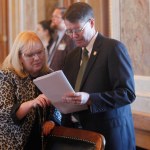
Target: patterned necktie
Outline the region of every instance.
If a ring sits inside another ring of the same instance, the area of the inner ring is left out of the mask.
[[[76,92],[80,90],[80,87],[83,76],[87,65],[87,63],[89,59],[88,55],[88,51],[85,47],[82,54],[82,63],[79,70],[77,77],[75,86],[75,90]]]

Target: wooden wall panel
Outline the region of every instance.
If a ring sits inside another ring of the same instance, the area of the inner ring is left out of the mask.
[[[7,56],[8,52],[8,31],[7,26],[8,22],[7,9],[7,1],[5,0],[0,0],[0,67],[5,57]]]
[[[95,16],[96,28],[97,30],[106,36],[110,36],[110,25],[109,10],[109,0],[98,0],[100,1],[94,0],[88,0],[88,2],[92,7],[94,11]]]
[[[45,10],[46,12],[45,5],[45,0],[10,0],[8,1],[9,13],[9,22],[10,22],[8,27],[9,29],[9,50],[11,49],[12,45],[17,34],[22,31],[30,30],[35,31],[36,27],[38,22],[46,18],[46,15]]]

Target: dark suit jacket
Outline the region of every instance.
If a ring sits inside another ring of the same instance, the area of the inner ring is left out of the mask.
[[[52,61],[50,65],[50,66],[54,71],[59,70],[63,68],[66,56],[75,48],[75,45],[73,41],[69,36],[65,34],[58,45],[54,53],[54,55],[52,59]]]
[[[135,99],[134,83],[133,74],[131,63],[129,56],[125,47],[121,42],[111,39],[106,38],[99,34],[98,35],[95,42],[93,48],[81,85],[80,91],[86,92],[90,94],[91,105],[88,110],[79,112],[77,112],[83,129],[99,132],[105,136],[106,140],[106,150],[131,150],[135,149],[134,129],[133,126],[131,110],[129,104],[133,102]],[[64,72],[73,87],[75,86],[77,76],[80,65],[81,53],[81,48],[76,48],[68,57],[65,64],[64,68]],[[62,120],[62,125],[67,126],[73,126],[70,118],[70,114],[67,115],[63,115]]]

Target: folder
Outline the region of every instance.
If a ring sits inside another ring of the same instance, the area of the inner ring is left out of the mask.
[[[58,70],[58,71],[53,72],[49,74],[39,77],[33,80],[34,83],[39,89],[51,102],[61,113],[66,114],[74,112],[81,111],[87,109],[87,105],[78,105],[70,103],[66,103],[62,101],[62,97],[65,93],[74,92],[75,92],[71,85],[70,84],[68,80],[64,74],[62,70]]]

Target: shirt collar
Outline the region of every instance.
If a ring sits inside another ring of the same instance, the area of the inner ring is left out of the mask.
[[[92,38],[88,45],[87,44],[86,48],[88,51],[88,52],[89,58],[92,51],[94,43],[98,34],[98,32],[96,32],[94,36]],[[83,48],[82,47],[82,49],[83,49]]]

